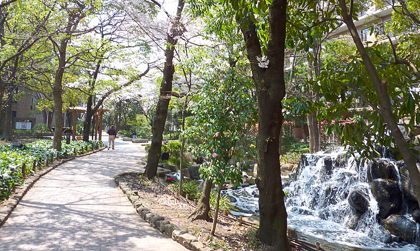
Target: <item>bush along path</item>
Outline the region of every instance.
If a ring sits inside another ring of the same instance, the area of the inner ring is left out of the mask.
[[[42,140],[17,146],[9,145],[0,147],[0,227],[4,224],[21,199],[38,179],[66,161],[74,159],[75,156],[82,156],[96,152],[105,149],[102,141],[92,141],[88,142],[80,141],[74,141],[69,144],[63,144],[61,152],[52,148],[52,141]]]
[[[0,250],[111,250],[186,251],[186,248],[156,230],[137,216],[135,210],[114,182],[113,175],[126,171],[144,171],[144,167],[138,163],[146,154],[143,146],[117,139],[114,151],[101,151],[68,161],[46,174],[33,185],[21,200],[7,220],[0,228]]]
[[[88,152],[103,147],[103,141],[92,141],[88,142],[80,141],[72,141],[69,145],[62,141],[62,150],[58,151],[52,148],[52,140],[40,140],[32,143],[17,145],[9,145],[0,147],[0,202],[8,198],[16,187],[23,185],[25,177],[29,175],[33,175],[37,169],[42,169],[43,166],[47,166],[55,160],[66,159],[76,155]]]

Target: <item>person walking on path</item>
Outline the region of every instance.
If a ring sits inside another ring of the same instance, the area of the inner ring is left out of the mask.
[[[110,148],[112,142],[112,148],[114,151],[114,143],[116,136],[116,129],[115,131],[114,126],[111,126],[111,130],[110,128],[107,132],[109,134],[108,147],[108,151]]]
[[[107,124],[105,128],[106,133],[109,129],[109,125]]]

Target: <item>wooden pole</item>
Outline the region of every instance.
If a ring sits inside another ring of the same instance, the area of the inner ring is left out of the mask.
[[[98,116],[95,116],[95,129],[94,127],[95,131],[95,140],[97,140],[98,128]]]
[[[72,116],[73,121],[72,136],[72,140],[75,141],[76,139],[76,132],[77,116],[77,111],[73,110],[72,113],[73,113]]]
[[[99,141],[103,140],[102,139],[102,133],[103,127],[102,129],[103,119],[103,112],[101,109],[100,114],[99,129]]]
[[[26,176],[26,165],[24,162],[22,165],[22,177],[25,178]]]

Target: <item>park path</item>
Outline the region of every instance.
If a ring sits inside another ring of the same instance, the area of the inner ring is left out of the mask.
[[[187,250],[181,245],[152,227],[137,215],[134,208],[114,182],[113,176],[124,171],[140,171],[139,162],[141,157],[146,154],[143,148],[136,144],[116,139],[115,150],[106,150],[72,160],[63,164],[41,178],[27,193],[6,222],[0,229],[0,251],[23,250],[107,250],[170,251]],[[103,138],[107,141],[107,135]]]

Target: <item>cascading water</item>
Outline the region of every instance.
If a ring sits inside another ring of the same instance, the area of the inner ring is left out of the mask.
[[[296,180],[291,181],[286,177],[282,177],[284,190],[286,194],[285,200],[288,216],[288,224],[298,232],[303,233],[312,240],[316,239],[352,248],[344,248],[341,250],[352,250],[359,248],[370,250],[419,250],[418,246],[404,242],[397,242],[399,238],[389,233],[379,222],[378,217],[380,209],[371,189],[372,175],[368,163],[361,164],[352,157],[345,158],[345,152],[341,149],[331,153],[308,154],[303,156],[296,175]],[[253,214],[258,214],[258,191],[255,185],[225,192],[232,198],[232,204],[241,211],[231,214],[249,216]],[[391,172],[398,179],[401,190],[401,179],[396,162],[386,158],[387,163],[393,163],[395,171]],[[419,243],[418,232],[411,235],[416,239],[411,243]],[[365,204],[361,203],[360,197],[365,197]],[[408,212],[407,207],[399,212]],[[412,220],[411,214],[404,217]],[[349,201],[355,201],[351,206]],[[362,211],[363,213],[358,212],[355,208]],[[415,228],[420,228],[418,223]]]

